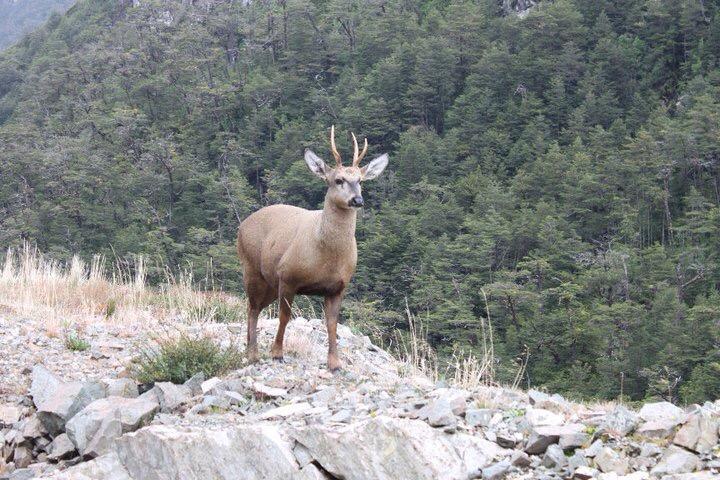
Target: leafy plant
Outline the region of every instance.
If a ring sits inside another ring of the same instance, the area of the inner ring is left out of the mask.
[[[184,333],[180,333],[176,335],[165,335],[154,340],[152,345],[142,347],[133,372],[134,376],[139,383],[147,383],[167,381],[179,384],[184,382],[194,375],[201,372],[208,378],[222,374],[240,365],[243,357],[236,345],[221,346],[212,338],[205,336],[194,337]]]
[[[65,345],[69,350],[74,351],[87,351],[90,347],[90,343],[82,337],[75,331],[70,331],[65,333]]]

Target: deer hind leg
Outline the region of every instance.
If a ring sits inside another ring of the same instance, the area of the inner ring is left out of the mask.
[[[285,330],[291,316],[291,308],[294,297],[294,291],[281,283],[278,291],[279,313],[279,325],[275,340],[271,349],[271,355],[274,360],[283,360],[283,346]]]
[[[267,307],[275,299],[275,293],[270,285],[258,276],[246,283],[245,290],[248,297],[248,315],[246,355],[249,362],[255,363],[259,358],[257,343],[257,324],[259,315],[263,308]],[[247,271],[245,277],[250,278]]]
[[[325,297],[324,308],[328,338],[328,358],[327,362],[328,370],[334,372],[340,369],[341,366],[337,351],[337,326],[342,298],[342,291],[341,293]]]

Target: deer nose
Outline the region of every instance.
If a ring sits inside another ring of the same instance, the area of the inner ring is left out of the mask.
[[[364,201],[362,197],[363,196],[354,196],[349,202],[349,206],[354,207],[361,207],[364,205]]]

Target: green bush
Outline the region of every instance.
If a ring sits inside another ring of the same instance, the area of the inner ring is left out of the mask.
[[[211,338],[204,336],[194,337],[184,334],[177,336],[164,336],[154,340],[154,345],[142,348],[133,373],[138,382],[145,383],[168,381],[179,384],[184,382],[197,373],[201,372],[208,378],[222,374],[240,365],[243,357],[238,348],[233,344],[226,347],[221,346]]]
[[[65,345],[69,350],[74,351],[84,351],[89,350],[90,346],[89,342],[80,336],[76,332],[72,331],[65,334]]]

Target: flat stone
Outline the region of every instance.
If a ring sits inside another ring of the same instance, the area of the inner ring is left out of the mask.
[[[189,388],[192,396],[200,395],[200,394],[204,393],[202,389],[202,385],[206,380],[204,372],[198,372],[186,381],[183,385]]]
[[[530,458],[526,453],[520,450],[514,450],[511,455],[510,459],[510,463],[515,467],[524,468],[528,467],[531,463]]]
[[[55,389],[54,393],[42,403],[38,406],[37,416],[47,431],[53,436],[58,435],[64,431],[66,423],[76,414],[86,406],[95,400],[106,397],[106,391],[104,386],[98,382],[71,382],[58,385]]]
[[[184,403],[188,402],[192,396],[190,387],[183,385],[177,385],[170,382],[159,382],[154,385],[153,390],[158,400],[160,407],[160,411],[164,413],[169,413]]]
[[[504,478],[511,466],[509,460],[503,460],[488,467],[482,468],[482,478],[485,480],[500,480]]]
[[[573,476],[572,478],[576,480],[589,480],[598,477],[600,472],[596,469],[586,466],[580,466],[574,470]]]
[[[275,398],[284,397],[288,394],[287,390],[280,388],[270,387],[259,382],[255,382],[253,385],[253,390],[258,398]]]
[[[22,414],[22,410],[19,406],[11,404],[0,404],[0,426],[10,426],[16,422],[20,420]]]
[[[671,437],[675,431],[680,422],[677,418],[670,418],[668,419],[664,419],[649,421],[641,425],[637,430],[638,435],[646,438],[661,439]]]
[[[652,468],[651,473],[656,476],[687,473],[692,472],[700,468],[701,464],[700,460],[697,456],[678,446],[670,445],[667,449],[656,466]]]
[[[201,383],[201,389],[203,394],[205,394],[209,392],[223,382],[217,377],[213,377]]]
[[[680,428],[674,436],[673,443],[699,453],[710,453],[718,443],[718,419],[709,412],[705,410],[698,410],[690,415],[685,423]]]
[[[52,461],[57,461],[73,457],[76,452],[75,446],[66,433],[63,433],[54,438],[48,448],[49,452],[48,459]]]
[[[422,421],[381,416],[341,426],[312,425],[290,429],[290,436],[307,448],[313,457],[330,474],[346,480],[436,479],[441,478],[446,480],[465,479],[472,476],[476,477],[497,458],[504,455],[506,451],[489,441],[461,433],[448,435]]]
[[[35,365],[32,370],[31,377],[31,381],[30,394],[36,407],[38,407],[53,395],[56,389],[62,382],[58,377],[42,365]]]
[[[20,469],[25,468],[32,463],[32,452],[30,448],[26,446],[19,446],[14,449],[13,458],[13,462],[15,463],[15,467]]]
[[[485,427],[489,426],[491,420],[496,410],[490,409],[467,409],[465,416],[465,420],[468,426],[473,427]]]
[[[563,450],[560,446],[556,444],[551,444],[547,449],[543,458],[543,466],[550,468],[561,468],[565,466],[568,462]]]
[[[626,436],[636,428],[639,422],[639,418],[637,414],[622,405],[617,405],[613,410],[604,417],[600,424],[600,429],[605,432],[615,436],[623,437]]]
[[[146,397],[131,398],[119,397],[109,397],[102,399],[96,400],[71,419],[67,424],[67,434],[82,456],[92,456],[100,450],[111,440],[110,435],[131,432],[150,421],[159,408],[159,404]],[[112,419],[117,419],[120,425],[120,429],[113,423]],[[93,443],[96,434],[101,436]]]
[[[560,426],[543,426],[535,427],[532,431],[525,447],[525,452],[532,455],[537,455],[545,452],[548,446],[559,442],[561,436],[571,440],[574,436],[583,432],[585,427],[580,424],[568,424]]]
[[[284,418],[305,413],[313,408],[308,402],[300,402],[279,407],[266,411],[259,415],[259,418],[263,420],[274,418]]]
[[[107,396],[116,396],[130,398],[134,398],[139,396],[138,386],[131,378],[118,378],[116,379],[106,379],[102,381],[105,384]]]
[[[669,402],[663,401],[664,402],[649,403],[644,405],[639,412],[638,416],[647,422],[662,420],[671,420],[669,419],[677,420],[679,424],[685,418],[685,414],[683,410]]]
[[[130,477],[124,466],[120,461],[116,453],[113,451],[96,459],[78,464],[58,473],[58,474],[52,478],[59,480],[137,480]]]
[[[548,410],[531,408],[526,411],[524,419],[530,427],[547,426],[562,426],[565,421],[563,416],[555,413]]]
[[[594,458],[595,463],[602,472],[613,472],[619,475],[624,475],[627,473],[629,466],[627,458],[620,453],[608,447],[603,447]]]

